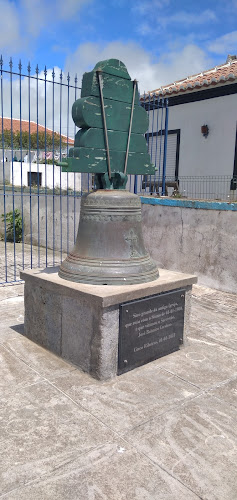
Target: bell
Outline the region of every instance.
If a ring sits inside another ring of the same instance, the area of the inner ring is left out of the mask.
[[[59,276],[64,279],[75,282],[97,285],[129,285],[149,282],[158,279],[159,273],[156,263],[151,259],[144,246],[141,223],[141,205],[140,198],[136,195],[124,190],[106,190],[102,189],[89,194],[82,197],[79,227],[76,242],[74,248],[60,266]]]

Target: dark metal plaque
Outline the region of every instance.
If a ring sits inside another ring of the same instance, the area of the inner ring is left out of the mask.
[[[121,374],[134,368],[178,350],[183,341],[184,314],[185,298],[185,290],[181,289],[126,303],[120,305],[119,351],[118,356],[118,374]]]

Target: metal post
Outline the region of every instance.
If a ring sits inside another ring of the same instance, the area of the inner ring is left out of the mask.
[[[166,105],[165,124],[165,130],[164,145],[163,162],[163,166],[162,185],[162,195],[165,195],[165,190],[166,172],[166,165],[167,151],[167,147],[168,129],[168,114],[169,110],[168,105],[168,99],[166,99]]]

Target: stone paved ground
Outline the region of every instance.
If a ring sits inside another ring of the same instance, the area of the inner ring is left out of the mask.
[[[236,500],[237,496],[237,305],[236,296],[197,286],[194,287],[192,316],[188,347],[119,377],[111,382],[99,382],[23,337],[23,284],[0,287],[0,420],[0,498],[11,500],[40,500],[44,499],[73,500]]]
[[[23,268],[26,269],[41,267],[46,267],[46,249],[43,247],[32,246],[32,253],[31,250],[31,245],[29,244],[16,243],[15,245],[7,241],[6,250],[4,241],[0,241],[0,284],[4,282],[18,281],[20,278],[20,272]],[[56,251],[53,254],[53,250],[47,249],[47,267],[56,266],[61,263],[61,253]],[[62,258],[66,258],[66,254],[62,253]]]

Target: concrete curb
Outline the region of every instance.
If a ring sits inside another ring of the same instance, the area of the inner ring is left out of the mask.
[[[153,198],[141,196],[140,198],[142,204],[157,205],[186,208],[203,209],[207,210],[230,211],[237,211],[237,203],[222,202],[214,201],[210,201],[188,200],[181,199],[159,198]]]

